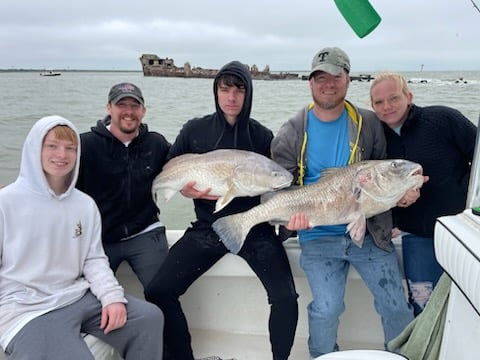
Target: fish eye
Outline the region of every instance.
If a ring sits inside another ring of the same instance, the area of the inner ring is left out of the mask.
[[[398,166],[398,162],[397,161],[393,161],[392,160],[391,165],[393,168],[397,168]]]

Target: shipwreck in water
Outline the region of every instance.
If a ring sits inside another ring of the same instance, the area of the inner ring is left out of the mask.
[[[142,54],[140,59],[144,76],[170,77],[193,78],[214,78],[219,70],[217,69],[206,69],[199,67],[192,67],[187,61],[181,68],[175,65],[174,59],[166,57],[167,58],[161,58],[154,54]],[[270,72],[269,65],[266,65],[263,71],[260,71],[256,65],[244,65],[249,69],[253,79],[258,80],[296,80],[300,79],[299,74],[287,72]]]

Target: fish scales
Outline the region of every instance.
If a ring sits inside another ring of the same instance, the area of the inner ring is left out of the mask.
[[[330,225],[337,224],[341,217],[345,206],[344,204],[354,200],[352,190],[346,188],[347,183],[350,182],[354,172],[343,171],[342,181],[336,181],[338,178],[333,178],[314,184],[286,190],[273,194],[264,202],[261,205],[240,214],[236,224],[241,228],[253,227],[256,224],[267,221],[273,224],[286,224],[292,215],[299,212],[303,212],[307,215],[311,222],[326,225]],[[345,221],[350,220],[344,217]]]
[[[203,191],[210,187],[209,195],[219,196],[215,211],[221,210],[234,198],[240,196],[255,196],[287,187],[291,184],[293,177],[289,172],[270,159],[254,152],[234,149],[220,149],[200,154],[189,153],[181,155],[170,160],[164,167],[161,172],[154,180],[152,186],[152,192],[154,196],[158,191],[163,190],[164,198],[167,202],[176,192],[181,190],[188,182],[195,181],[195,190]]]
[[[366,218],[382,213],[395,206],[398,201],[409,188],[419,188],[423,183],[422,169],[420,165],[406,160],[370,160],[339,168],[326,170],[317,183],[296,188],[283,190],[267,196],[263,195],[261,204],[245,212],[224,217],[219,219],[213,224],[213,228],[230,251],[235,253],[239,251],[251,227],[262,222],[279,223],[287,224],[292,215],[302,211],[308,218],[312,226],[325,225],[347,224],[353,240],[360,246],[363,241]]]

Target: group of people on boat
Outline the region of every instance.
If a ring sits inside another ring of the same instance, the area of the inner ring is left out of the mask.
[[[354,266],[371,292],[383,326],[385,347],[392,340],[422,311],[442,271],[435,259],[433,244],[434,221],[438,216],[457,213],[464,209],[471,162],[475,146],[476,127],[457,110],[443,106],[416,106],[405,79],[398,73],[383,73],[376,75],[370,87],[371,110],[359,108],[346,99],[350,81],[350,58],[339,47],[326,47],[314,54],[308,80],[312,101],[282,125],[277,134],[252,117],[253,88],[251,74],[241,62],[232,61],[222,67],[212,83],[216,112],[186,121],[172,145],[161,134],[150,130],[143,119],[147,111],[142,91],[133,83],[118,83],[110,89],[106,106],[108,114],[87,132],[80,135],[72,122],[59,116],[47,116],[34,123],[24,143],[19,176],[16,181],[0,190],[0,344],[8,359],[38,358],[63,359],[67,352],[72,360],[93,358],[80,333],[92,334],[114,347],[124,359],[194,360],[187,318],[179,299],[194,282],[229,251],[212,228],[213,221],[224,216],[245,211],[260,203],[259,196],[236,198],[221,211],[214,212],[217,197],[196,188],[194,178],[181,191],[182,195],[193,200],[196,218],[178,241],[169,249],[158,206],[151,195],[152,181],[168,160],[186,153],[204,153],[217,149],[238,149],[251,151],[270,157],[291,172],[298,187],[317,182],[323,170],[372,159],[399,158],[415,161],[422,165],[425,181],[421,189],[408,190],[394,209],[368,219],[363,247],[356,246],[346,231],[346,224],[312,227],[306,214],[296,213],[278,234],[272,225],[263,223],[253,227],[237,255],[246,261],[264,286],[270,306],[268,325],[273,360],[289,359],[295,335],[299,311],[297,294],[291,270],[282,241],[296,231],[301,251],[300,262],[311,288],[312,300],[307,309],[309,330],[308,346],[311,359],[338,350],[337,335],[349,267]],[[126,295],[114,275],[122,261],[128,262],[144,287],[145,301]],[[402,272],[391,238],[400,234],[402,238],[407,292],[402,283]]]

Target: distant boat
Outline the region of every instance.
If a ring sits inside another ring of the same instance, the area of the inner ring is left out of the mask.
[[[409,83],[428,83],[428,80],[421,78],[413,78],[406,81]]]
[[[375,78],[370,74],[360,74],[358,75],[350,75],[350,81],[354,81],[365,82],[363,81],[369,82]],[[303,80],[309,80],[309,75],[302,75],[301,78]]]
[[[46,72],[44,72],[40,73],[40,76],[58,76],[63,75],[60,72],[50,71]]]
[[[359,82],[365,81],[369,82],[375,78],[370,74],[358,74],[360,75],[356,76],[351,75],[350,77],[351,81],[361,81]]]

